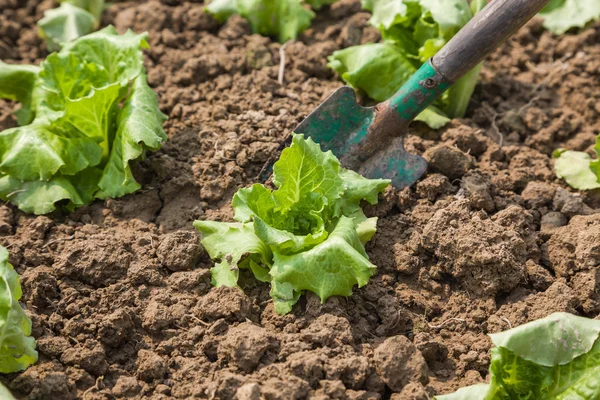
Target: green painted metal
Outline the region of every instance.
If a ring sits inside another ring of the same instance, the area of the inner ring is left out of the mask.
[[[430,60],[422,65],[420,69],[414,74],[409,79],[387,102],[390,106],[396,110],[401,118],[410,122],[421,112],[430,105],[450,87],[452,83],[443,78],[435,69]]]
[[[452,85],[438,73],[429,60],[400,88],[393,97],[375,107],[365,108],[357,103],[354,90],[346,86],[337,90],[306,118],[294,131],[310,137],[326,151],[330,150],[341,160],[343,165],[361,163],[360,167],[351,166],[358,172],[370,178],[390,178],[394,186],[400,188],[412,185],[426,170],[427,164],[423,158],[405,151],[402,138],[409,123]],[[375,124],[377,115],[391,109],[395,111],[397,118],[385,120],[386,129],[393,131],[393,136],[387,138],[383,149],[374,154],[364,154],[364,145],[374,130],[384,128]],[[272,170],[272,163],[276,160],[275,156],[261,172],[260,178],[266,181]],[[291,135],[280,147],[280,151],[291,143]],[[353,157],[354,163],[348,162]]]

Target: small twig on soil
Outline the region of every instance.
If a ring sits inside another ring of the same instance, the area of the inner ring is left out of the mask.
[[[465,319],[457,318],[450,318],[446,320],[445,320],[441,323],[438,325],[432,325],[430,324],[426,321],[427,324],[430,329],[439,329],[446,325],[448,323],[454,321],[463,323],[467,323]]]
[[[502,133],[500,131],[496,123],[496,120],[499,115],[487,102],[482,102],[482,106],[489,115],[490,115],[491,119],[491,125],[494,131],[497,136],[497,139],[499,147],[502,147],[504,138]]]
[[[190,315],[190,319],[191,318],[201,324],[207,327],[210,327],[212,324],[205,322],[193,315]]]
[[[509,329],[512,329],[512,325],[510,321],[505,317],[504,316],[500,316],[500,319],[506,323],[509,327]]]
[[[86,396],[91,392],[95,390],[98,391],[102,390],[103,389],[99,386],[104,383],[103,382],[104,376],[97,377],[95,385],[89,388],[84,392],[82,396],[83,400],[85,400]]]
[[[55,243],[62,241],[67,241],[72,240],[76,237],[73,235],[70,236],[65,238],[61,238],[53,240],[45,244],[42,248],[45,248]]]
[[[283,85],[284,78],[285,68],[286,57],[285,50],[287,46],[291,41],[288,41],[281,45],[279,51],[280,61],[278,73],[278,78],[277,80],[280,85]]]
[[[532,106],[535,102],[539,100],[539,96],[535,96],[526,104],[520,108],[519,109],[517,113],[518,117],[519,116],[528,108]]]

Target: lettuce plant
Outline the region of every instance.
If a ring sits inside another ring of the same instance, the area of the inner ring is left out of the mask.
[[[167,118],[159,110],[156,96],[147,83],[141,48],[147,48],[146,34],[137,35],[131,32],[121,35],[111,26],[66,44],[60,52],[51,54],[39,67],[0,63],[0,96],[21,102],[21,107],[17,115],[20,126],[0,132],[0,198],[16,205],[23,211],[43,214],[54,211],[59,201],[70,210],[89,203],[96,198],[120,197],[140,188],[131,171],[130,162],[142,158],[147,150],[157,150],[167,138],[161,124]]]
[[[273,170],[273,181],[277,189],[271,190],[260,184],[238,190],[232,201],[235,222],[194,221],[194,226],[203,234],[202,244],[216,264],[211,270],[213,285],[236,287],[241,277],[240,272],[247,271],[260,281],[270,283],[276,311],[281,314],[288,313],[304,291],[315,292],[323,301],[334,295],[351,296],[353,285],[364,286],[377,268],[370,262],[363,246],[376,232],[376,218],[367,218],[360,207],[362,200],[374,205],[378,200],[378,196],[389,184],[389,180],[365,178],[354,172],[343,168],[332,152],[322,152],[319,145],[301,135],[294,135],[292,145],[283,151]]]
[[[434,55],[486,4],[485,0],[473,0],[470,5],[466,0],[362,0],[363,8],[373,13],[369,23],[382,32],[383,43],[372,43],[354,46],[334,52],[329,58],[329,67],[335,70],[348,85],[363,91],[371,98],[379,102],[386,100],[394,94],[422,64]],[[436,129],[446,124],[452,118],[464,116],[479,75],[480,65],[462,78],[433,105],[421,113],[416,119],[426,123],[432,128]]]
[[[100,24],[102,15],[105,5],[105,0],[61,0],[61,5],[57,8],[48,10],[44,12],[44,18],[38,21],[38,28],[40,37],[46,41],[48,49],[52,51],[60,49],[63,44],[74,40],[97,30]]]
[[[455,393],[436,397],[437,400],[513,400],[522,399],[551,400],[592,400],[600,398],[600,321],[576,316],[566,313],[556,313],[549,316],[500,333],[490,335],[495,346],[492,350],[489,384],[480,384],[461,389]]]
[[[590,190],[600,188],[600,161],[598,158],[594,159],[586,152],[572,151],[561,149],[554,150],[553,156],[555,159],[555,168],[557,177],[565,180],[573,188],[581,190]],[[598,157],[600,157],[600,135],[598,137],[594,148]]]
[[[249,22],[253,32],[266,36],[275,36],[281,43],[296,39],[299,33],[308,28],[315,15],[312,11],[304,7],[302,0],[212,0],[205,10],[221,23],[227,20],[231,15],[238,14]],[[336,0],[305,0],[311,7],[318,10],[323,6],[331,4]]]
[[[596,0],[552,0],[538,15],[544,19],[543,26],[547,29],[556,34],[562,34],[573,28],[582,28],[590,22],[600,19],[600,2]]]
[[[23,370],[37,361],[38,355],[35,349],[35,341],[31,336],[31,321],[27,316],[19,303],[22,294],[18,276],[13,267],[8,261],[8,251],[0,245],[0,373],[9,373]],[[2,394],[2,388],[0,388],[0,394]]]

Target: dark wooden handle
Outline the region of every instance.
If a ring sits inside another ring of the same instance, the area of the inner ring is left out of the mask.
[[[432,62],[437,71],[450,81],[455,82],[479,63],[490,53],[540,11],[551,0],[493,0],[472,19],[433,57]]]

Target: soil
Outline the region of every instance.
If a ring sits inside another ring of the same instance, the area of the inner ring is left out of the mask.
[[[284,136],[342,82],[326,67],[326,58],[335,49],[380,39],[357,0],[342,0],[320,12],[311,29],[286,48],[285,84],[277,84],[280,43],[250,33],[248,24],[236,16],[221,26],[203,11],[202,2],[169,0],[114,2],[105,14],[103,24],[113,24],[120,30],[148,31],[151,48],[145,53],[149,79],[169,120],[164,124],[170,141],[135,168],[144,189],[122,199],[98,201],[71,214],[25,215],[9,205],[0,205],[0,243],[7,247],[22,279],[23,301],[32,320],[40,361],[26,371],[1,377],[18,399],[304,399],[394,399],[421,400],[487,379],[490,343],[487,335],[561,310],[597,319],[600,314],[600,193],[577,193],[555,178],[551,151],[558,147],[590,151],[600,130],[600,24],[557,38],[542,30],[539,20],[532,21],[485,61],[481,78],[465,119],[457,120],[437,132],[415,123],[407,143],[408,151],[427,156],[430,170],[415,186],[399,191],[389,189],[367,213],[379,217],[378,232],[366,249],[378,269],[371,282],[348,298],[332,298],[324,304],[308,293],[288,316],[276,315],[265,284],[253,283],[241,289],[210,287],[210,259],[198,245],[199,237],[190,224],[195,219],[232,220],[231,197],[236,190],[251,183]],[[35,22],[53,3],[47,0],[1,0],[0,5],[0,58],[13,63],[39,63],[48,53],[36,34]],[[13,102],[0,101],[0,130],[16,125]]]

